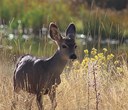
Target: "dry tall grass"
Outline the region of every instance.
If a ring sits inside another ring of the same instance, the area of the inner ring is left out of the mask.
[[[121,65],[122,71],[120,72],[116,70],[112,69],[107,70],[98,66],[96,63],[88,63],[88,67],[86,68],[82,67],[80,63],[75,61],[72,67],[67,67],[61,76],[62,80],[62,83],[58,86],[57,91],[57,101],[58,103],[57,110],[128,110],[128,70],[126,61],[123,61]],[[12,77],[13,73],[14,65],[12,62],[6,61],[0,61],[0,110],[11,110],[12,103],[13,101],[13,94]],[[25,105],[24,101],[28,98],[26,94],[22,94],[19,98],[18,104],[17,106],[17,110],[25,110]],[[47,96],[44,96],[44,105],[46,110],[49,110],[50,105],[50,101]],[[36,103],[35,99],[32,106],[33,110],[37,110]]]

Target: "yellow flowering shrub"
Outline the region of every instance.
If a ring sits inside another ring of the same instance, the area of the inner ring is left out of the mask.
[[[114,54],[110,53],[107,52],[109,51],[105,48],[103,48],[102,52],[98,53],[97,50],[98,49],[92,48],[91,53],[89,56],[89,52],[86,48],[86,50],[84,50],[85,55],[83,60],[82,61],[80,65],[85,69],[87,69],[90,62],[90,64],[96,63],[97,67],[101,67],[100,68],[102,67],[104,69],[109,70],[109,68],[113,69],[119,72],[122,72],[122,70],[119,64],[119,61],[117,60],[115,60],[115,58]]]

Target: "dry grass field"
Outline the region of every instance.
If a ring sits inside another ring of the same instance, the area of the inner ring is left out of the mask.
[[[61,76],[62,82],[58,87],[57,90],[57,101],[58,103],[57,110],[128,110],[128,73],[127,62],[122,58],[123,59],[117,61],[113,59],[113,58],[112,54],[105,57],[105,55],[100,53],[98,54],[95,53],[95,50],[91,50],[93,55],[95,54],[95,56],[90,58],[91,57],[86,56],[82,63],[75,61],[72,66],[67,66]],[[13,101],[13,84],[12,79],[14,67],[14,63],[3,58],[0,62],[0,110],[11,110],[12,105]],[[25,110],[25,103],[24,103],[27,98],[27,94],[23,93],[21,93],[19,97],[19,99],[17,103],[17,110]],[[44,101],[44,104],[45,110],[49,110],[50,104],[50,100],[48,99],[48,95],[43,97]],[[34,98],[34,100],[32,106],[32,110],[37,110],[36,102]],[[86,55],[89,51],[85,51]]]

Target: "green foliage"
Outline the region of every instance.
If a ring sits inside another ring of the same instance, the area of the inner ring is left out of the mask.
[[[18,38],[13,39],[11,40],[7,40],[9,39],[5,38],[2,40],[3,48],[0,48],[1,49],[2,49],[0,53],[1,54],[2,54],[4,53],[5,57],[8,57],[9,55],[14,56],[12,55],[20,56],[18,55],[31,54],[37,56],[43,56],[47,57],[53,55],[53,52],[54,54],[56,48],[55,47],[54,43],[49,39],[43,39],[41,40],[35,37],[33,38],[31,38],[27,40],[23,39],[21,35],[19,35]]]
[[[68,23],[72,21],[73,17],[71,17],[71,12],[68,6],[62,1],[58,1],[52,2],[52,6],[51,3],[51,1],[43,2],[36,2],[32,1],[30,2],[29,0],[25,2],[26,1],[18,0],[14,1],[14,3],[11,2],[13,1],[7,0],[3,1],[0,1],[1,2],[0,4],[2,4],[0,8],[0,15],[1,19],[4,19],[9,25],[9,21],[13,19],[14,17],[14,22],[12,24],[12,28],[16,28],[17,24],[17,20],[19,20],[20,19],[25,27],[33,27],[34,29],[37,28],[41,28],[45,23],[46,27],[49,23],[51,21],[57,22],[59,26],[61,29],[65,28],[65,27]]]
[[[82,21],[84,22],[84,26],[85,34],[88,35],[88,34],[92,36],[97,39],[100,37],[102,37],[102,39],[108,38],[115,39],[122,38],[123,36],[123,30],[119,27],[121,27],[118,22],[115,22],[111,20],[111,18],[104,14],[100,14],[99,12],[94,13],[96,12],[93,13],[87,16],[86,17],[87,20]]]
[[[33,10],[32,10],[26,13],[22,19],[24,26],[26,27],[30,26],[28,27],[37,27],[41,25],[42,23],[43,16],[41,11],[39,10],[41,9],[35,9]]]
[[[22,26],[25,27],[32,27],[34,30],[39,29],[43,27],[43,25],[47,27],[48,25],[51,21],[56,22],[59,26],[61,31],[65,31],[66,26],[71,22],[75,23],[77,28],[77,32],[80,33],[89,34],[96,38],[100,36],[103,38],[108,38],[106,37],[115,38],[127,36],[128,25],[126,22],[128,17],[126,12],[123,16],[124,17],[120,17],[123,15],[118,13],[114,12],[115,13],[111,16],[112,11],[108,12],[111,14],[106,14],[105,12],[100,9],[96,11],[95,12],[95,8],[90,11],[87,7],[86,2],[88,2],[89,1],[84,1],[80,2],[76,0],[75,2],[71,1],[70,2],[62,0],[53,1],[49,1],[45,0],[41,1],[27,0],[28,1],[22,0],[16,0],[12,2],[11,0],[1,0],[0,3],[1,4],[0,11],[0,19],[4,20],[8,26],[13,19],[13,21],[11,25],[12,30],[17,28],[18,26],[18,22],[16,21],[21,20],[22,22]],[[76,6],[78,2],[78,6],[76,8]],[[98,2],[97,0],[96,3]],[[103,3],[105,2],[104,0]]]

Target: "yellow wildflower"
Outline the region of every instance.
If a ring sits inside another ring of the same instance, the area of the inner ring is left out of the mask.
[[[88,50],[86,48],[84,51],[85,54],[88,54]]]
[[[121,67],[117,67],[117,72],[121,73],[122,71],[123,73],[123,69]]]
[[[78,60],[76,60],[73,64],[73,66],[78,67],[80,64]]]
[[[82,66],[87,66],[89,61],[89,58],[87,57],[85,58],[84,58],[82,62]]]
[[[103,48],[103,52],[106,53],[107,51],[107,49],[105,48]]]
[[[97,60],[98,60],[98,56],[96,55],[93,57]]]
[[[105,61],[105,57],[103,53],[99,53],[98,56],[99,60],[104,61]]]
[[[97,53],[97,49],[93,48],[92,47],[91,53],[92,55],[96,55]]]
[[[103,53],[98,53],[98,57],[102,58],[104,56]]]
[[[116,60],[114,63],[115,65],[119,64],[119,61]]]
[[[108,55],[107,56],[107,60],[112,60],[114,57],[114,55],[112,54]]]
[[[93,62],[97,60],[94,58],[90,58],[90,62],[91,61]]]

